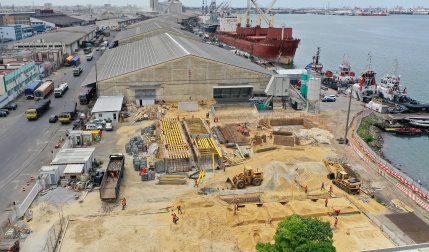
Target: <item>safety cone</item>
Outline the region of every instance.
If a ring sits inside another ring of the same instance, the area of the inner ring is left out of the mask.
[[[32,176],[31,175],[30,180],[33,181],[34,177]]]
[[[30,183],[28,182],[26,182],[26,184],[28,187]]]
[[[26,188],[22,187],[22,191],[25,191],[25,189]]]

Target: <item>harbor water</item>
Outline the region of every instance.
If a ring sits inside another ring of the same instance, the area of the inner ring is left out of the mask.
[[[368,66],[368,54],[371,54],[371,67],[377,74],[377,82],[383,75],[392,73],[394,60],[398,60],[397,74],[401,76],[401,85],[407,88],[408,93],[412,98],[429,103],[429,19],[429,15],[395,15],[380,17],[317,15],[288,15],[284,14],[275,16],[275,27],[287,26],[293,28],[293,36],[301,39],[294,61],[294,68],[303,68],[310,62],[317,51],[317,47],[321,47],[320,60],[324,66],[324,70],[330,70],[336,72],[344,57],[346,57],[356,75],[360,75]],[[429,184],[429,159],[424,155],[429,149],[429,136],[425,135],[418,137],[402,137],[391,134],[385,133],[382,151],[385,156],[390,162],[409,176],[416,180],[420,179],[424,185]]]

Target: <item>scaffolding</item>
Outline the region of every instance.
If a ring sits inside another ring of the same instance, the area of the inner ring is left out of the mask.
[[[184,134],[179,120],[171,118],[163,118],[160,124],[161,135],[161,139],[163,143],[163,156],[168,173],[175,172],[191,171],[191,153],[189,148],[189,144],[185,140],[186,138]]]

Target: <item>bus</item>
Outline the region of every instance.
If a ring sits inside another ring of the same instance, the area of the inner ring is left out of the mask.
[[[40,80],[33,80],[24,91],[24,95],[25,95],[27,99],[33,99],[34,97],[34,91],[41,85],[42,81]]]
[[[90,87],[86,87],[83,92],[79,94],[79,99],[80,105],[88,105],[94,96],[95,96],[96,88],[95,86],[88,86]]]

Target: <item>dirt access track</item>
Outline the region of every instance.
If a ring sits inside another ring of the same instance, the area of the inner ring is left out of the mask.
[[[192,179],[186,185],[156,185],[156,181],[143,182],[133,168],[131,155],[126,157],[124,179],[121,185],[120,198],[127,197],[127,208],[121,211],[120,201],[107,204],[100,201],[98,190],[90,192],[83,201],[68,205],[62,205],[61,211],[68,221],[59,251],[255,251],[256,242],[271,242],[278,223],[290,214],[318,217],[333,224],[335,209],[341,209],[338,227],[332,228],[334,235],[334,245],[338,251],[352,251],[396,246],[383,233],[364,213],[375,215],[385,214],[387,209],[372,199],[364,203],[361,197],[370,198],[365,195],[355,196],[347,195],[335,187],[333,197],[329,197],[329,202],[326,208],[324,202],[329,193],[319,188],[323,181],[328,189],[331,183],[326,176],[328,172],[320,161],[328,156],[335,156],[337,152],[335,145],[325,144],[311,144],[297,147],[278,147],[274,150],[256,154],[244,163],[264,172],[264,181],[260,187],[249,186],[244,190],[236,191],[228,190],[224,182],[227,177],[232,177],[243,170],[243,165],[228,167],[225,172],[208,173],[199,188],[195,188]],[[22,251],[34,251],[48,229],[59,220],[59,210],[51,205],[43,203],[32,207],[33,219],[29,224],[34,233],[23,242]],[[125,153],[124,144],[132,137],[138,135],[141,129],[151,124],[151,120],[143,123],[124,123],[116,126],[116,131],[104,135],[104,141],[96,149],[96,157],[104,159],[106,164],[108,155],[119,151]],[[241,206],[235,216],[232,203],[221,199],[223,195],[246,194],[245,193],[259,194],[263,204],[259,206],[254,202],[240,202]],[[205,118],[206,109],[193,113],[184,113],[180,112],[180,116]],[[173,223],[171,213],[177,213],[176,205],[183,206],[177,225]],[[296,183],[295,178],[309,186],[308,194]],[[212,189],[216,193],[204,195],[198,192],[205,187]],[[171,109],[168,113],[168,117],[176,117],[179,111]],[[221,119],[218,125],[222,125]]]

